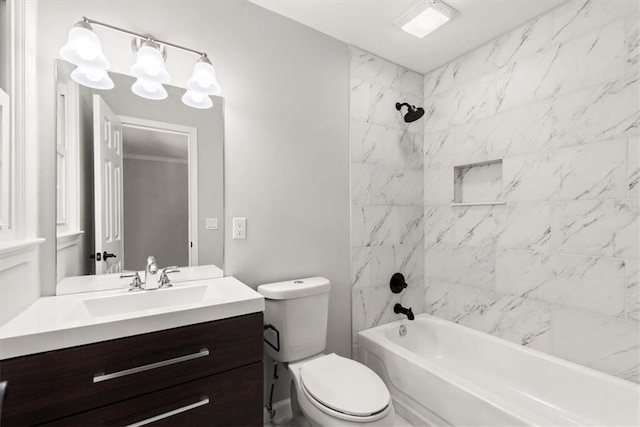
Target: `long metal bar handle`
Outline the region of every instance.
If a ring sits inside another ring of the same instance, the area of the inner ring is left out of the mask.
[[[5,393],[6,393],[6,389],[7,387],[8,381],[3,381],[1,382],[0,383],[0,418],[1,420],[2,406],[3,402]]]
[[[129,425],[126,427],[140,427],[160,420],[165,419],[178,414],[209,404],[209,398],[205,395],[200,401],[160,414],[140,421]]]
[[[199,351],[199,352],[166,360],[128,369],[107,374],[101,373],[94,375],[93,379],[93,383],[96,383],[126,376],[154,369],[179,363],[207,356],[210,354],[209,349],[205,348]]]

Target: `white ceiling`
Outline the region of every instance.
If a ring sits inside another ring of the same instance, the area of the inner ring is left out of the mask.
[[[249,0],[260,6],[308,26],[344,42],[351,44],[420,73],[426,73],[551,9],[565,1],[563,0],[449,0],[445,2],[459,11],[459,15],[446,24],[424,38],[420,39],[406,33],[393,24],[394,20],[417,0]]]
[[[156,130],[136,128],[125,126],[123,128],[123,145],[125,157],[128,155],[141,156],[147,156],[170,159],[178,159],[183,160],[188,159],[188,137],[184,135]]]

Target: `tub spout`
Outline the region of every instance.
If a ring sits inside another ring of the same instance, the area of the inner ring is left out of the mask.
[[[394,313],[399,314],[403,314],[407,316],[408,320],[414,320],[414,315],[411,308],[406,308],[401,305],[401,304],[398,303],[394,305]]]

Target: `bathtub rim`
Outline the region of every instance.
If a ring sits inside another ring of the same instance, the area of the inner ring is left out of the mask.
[[[640,384],[631,381],[608,373],[573,362],[551,354],[515,343],[506,339],[495,336],[427,313],[422,313],[415,316],[415,320],[411,321],[404,319],[399,320],[357,332],[358,337],[361,336],[375,342],[374,337],[379,336],[401,351],[404,355],[413,355],[422,361],[424,359],[409,350],[395,343],[388,338],[384,336],[384,332],[398,327],[403,324],[406,326],[419,320],[424,320],[441,324],[445,324],[450,327],[490,341],[499,345],[503,345],[514,350],[521,351],[531,355],[540,357],[548,361],[556,363],[564,367],[577,370],[578,371],[613,383],[637,392]]]

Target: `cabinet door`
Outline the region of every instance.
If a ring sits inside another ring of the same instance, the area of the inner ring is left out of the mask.
[[[262,414],[263,374],[263,363],[256,363],[251,365],[131,399],[74,416],[57,420],[47,425],[58,426],[139,426],[145,425],[162,426],[261,426],[263,422]]]

